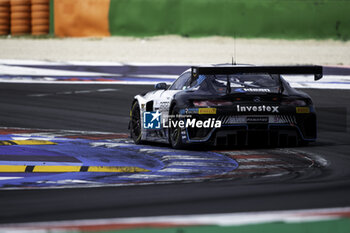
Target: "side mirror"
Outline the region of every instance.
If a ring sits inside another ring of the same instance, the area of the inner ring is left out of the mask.
[[[163,82],[161,83],[159,83],[155,84],[155,89],[160,90],[166,90],[167,88],[167,84]]]

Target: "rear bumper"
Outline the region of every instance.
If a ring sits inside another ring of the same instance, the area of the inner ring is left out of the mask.
[[[280,146],[295,146],[305,142],[311,142],[316,140],[316,117],[313,113],[306,116],[298,116],[290,122],[278,123],[244,123],[225,125],[219,128],[206,128],[208,129],[188,128],[184,129],[183,136],[183,143],[192,144],[208,144],[218,146],[240,146],[257,145]]]
[[[240,146],[257,145],[280,146],[294,146],[298,145],[302,142],[309,141],[315,141],[317,138],[303,138],[299,128],[295,126],[283,125],[268,125],[266,129],[257,129],[251,125],[242,125],[240,126],[235,126],[223,127],[219,129],[211,129],[206,136],[200,138],[198,137],[191,137],[188,129],[186,129],[186,139],[183,143],[195,144],[199,143],[204,144],[202,143],[218,146]]]

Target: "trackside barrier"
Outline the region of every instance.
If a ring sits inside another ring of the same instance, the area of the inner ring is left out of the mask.
[[[0,35],[8,35],[10,32],[10,1],[8,0],[0,0]]]
[[[20,35],[28,34],[32,33],[32,35],[43,35],[49,33],[50,25],[50,0],[0,0],[0,35],[6,35],[10,34],[15,36]]]
[[[74,37],[95,36],[99,37],[110,36],[108,19],[110,0],[54,0],[54,19],[55,35],[61,37]]]
[[[30,22],[31,16],[31,6],[30,8],[31,3],[30,0],[12,0],[10,1],[11,7],[11,34],[14,35],[18,35],[29,34],[31,31],[31,20]]]
[[[32,16],[31,20],[32,30],[32,35],[44,35],[49,33],[49,29],[50,21],[49,23],[50,13],[50,5],[49,7],[50,1],[48,0],[31,0],[32,5],[31,6],[31,10]]]

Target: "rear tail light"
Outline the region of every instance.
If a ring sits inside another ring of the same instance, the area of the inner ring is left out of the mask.
[[[307,104],[307,102],[303,100],[300,100],[295,99],[291,100],[284,100],[280,103],[283,105],[294,106],[306,106]]]
[[[196,100],[192,102],[195,107],[203,107],[214,106],[212,107],[217,106],[215,107],[222,106],[231,106],[232,104],[232,102],[231,101],[217,100]]]

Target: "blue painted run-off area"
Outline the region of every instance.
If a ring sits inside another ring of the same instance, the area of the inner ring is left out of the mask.
[[[60,132],[56,131],[27,133],[23,130],[20,132],[0,133],[0,141],[13,140],[45,140],[57,143],[57,145],[6,145],[0,146],[0,165],[43,165],[50,166],[54,165],[75,166],[118,166],[137,167],[149,170],[149,172],[128,173],[112,172],[78,172],[56,173],[16,172],[0,172],[0,187],[4,188],[23,187],[43,187],[67,185],[71,186],[94,185],[99,186],[109,184],[118,184],[122,185],[140,183],[178,181],[204,179],[222,175],[239,167],[236,161],[224,155],[215,152],[174,150],[164,145],[135,145],[128,138],[116,136],[110,134],[104,134],[90,136],[87,132],[68,131]]]

